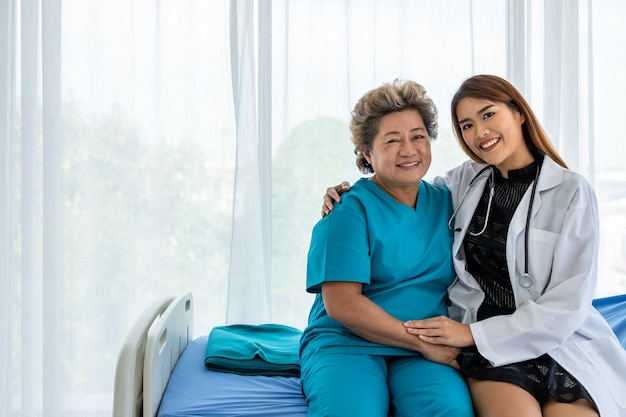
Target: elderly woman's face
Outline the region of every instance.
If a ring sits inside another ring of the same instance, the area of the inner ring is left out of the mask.
[[[419,112],[413,108],[391,113],[380,118],[378,133],[373,142],[371,150],[364,152],[364,155],[373,168],[377,181],[390,188],[417,186],[428,170],[432,160],[430,141],[426,127]]]

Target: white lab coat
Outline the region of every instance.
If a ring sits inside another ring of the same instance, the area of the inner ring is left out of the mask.
[[[580,175],[561,167],[546,155],[540,174],[530,222],[529,247],[529,273],[535,279],[531,288],[523,288],[519,280],[524,271],[525,252],[524,237],[527,213],[532,186],[526,192],[512,218],[507,235],[506,256],[517,309],[513,314],[494,317],[477,322],[476,313],[485,295],[476,280],[466,271],[463,239],[491,171],[486,170],[468,191],[469,184],[484,165],[469,161],[435,179],[436,184],[447,186],[451,190],[454,207],[465,197],[453,221],[454,234],[453,255],[457,277],[449,289],[451,317],[469,324],[479,352],[496,366],[527,360],[547,353],[579,380],[588,391],[598,406],[602,417],[626,416],[626,354],[609,325],[592,305],[597,275],[598,231],[598,214],[595,194],[588,182]]]

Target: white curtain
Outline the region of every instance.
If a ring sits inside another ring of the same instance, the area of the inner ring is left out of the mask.
[[[13,132],[15,84],[11,81],[15,75],[12,64],[15,60],[15,33],[14,4],[7,2],[0,2],[0,9],[0,86],[0,159],[0,267],[0,341],[0,367],[3,371],[3,375],[0,379],[0,415],[10,415],[13,386],[12,358],[13,354],[13,291],[14,286],[10,273],[12,269],[10,264],[11,260],[12,211],[11,200],[13,179],[12,164],[12,144]]]
[[[626,32],[621,21],[626,14],[626,4],[618,0],[506,0],[446,0],[438,2],[399,0],[2,0],[0,4],[0,416],[110,416],[115,363],[121,343],[139,311],[157,296],[193,291],[195,335],[206,334],[215,325],[240,322],[277,322],[303,328],[313,296],[305,293],[306,255],[311,229],[318,219],[324,189],[343,180],[358,179],[348,128],[351,107],[365,91],[400,77],[422,82],[440,108],[439,138],[434,142],[431,177],[464,160],[452,133],[448,105],[461,80],[475,73],[493,73],[509,78],[525,93],[567,162],[593,182],[600,202],[602,230],[600,296],[626,292],[626,167],[620,158],[626,145],[620,138],[621,99],[626,93],[626,81],[619,72],[626,60]]]
[[[235,112],[236,133],[235,138],[237,148],[235,174],[232,232],[228,285],[227,323],[262,323],[271,321],[271,284],[270,280],[271,248],[269,207],[271,196],[269,192],[271,183],[271,156],[268,151],[272,136],[260,131],[257,110],[261,108],[258,104],[257,98],[262,99],[257,91],[257,81],[254,22],[255,13],[253,0],[231,0],[230,19],[231,24],[230,43],[232,81]],[[261,26],[259,30],[259,37],[271,31],[271,27]],[[263,2],[261,12],[271,8],[271,3]]]

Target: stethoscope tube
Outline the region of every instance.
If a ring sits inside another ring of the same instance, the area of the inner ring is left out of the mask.
[[[525,272],[520,276],[519,283],[521,287],[526,289],[531,288],[534,284],[534,279],[529,273],[529,258],[528,254],[529,250],[529,229],[530,221],[532,214],[532,209],[534,202],[535,194],[536,196],[537,185],[543,161],[542,160],[537,162],[537,168],[535,178],[533,184],[527,213],[525,233]]]
[[[534,279],[529,273],[529,230],[530,220],[532,216],[532,209],[537,189],[537,185],[542,165],[543,160],[537,160],[537,169],[531,192],[529,204],[527,212],[524,242],[525,247],[524,256],[524,272],[520,277],[519,284],[522,288],[529,289],[534,285]],[[492,206],[492,202],[495,192],[495,174],[493,165],[489,165],[481,169],[472,179],[468,185],[467,189],[457,206],[454,210],[448,222],[448,228],[452,231],[452,223],[464,201],[476,182],[486,170],[490,169],[489,182],[490,191],[484,226],[479,232],[467,232],[472,236],[480,236],[485,232],[490,216]],[[461,231],[461,229],[455,229],[455,231]]]
[[[476,183],[476,182],[485,171],[489,169],[492,170],[489,177],[491,190],[490,191],[490,196],[492,196],[495,190],[495,184],[493,178],[494,174],[495,175],[493,171],[494,167],[492,164],[481,169],[472,179],[469,183],[466,190],[457,206],[454,210],[448,222],[448,229],[452,231],[452,223],[456,217],[459,210],[466,198],[469,193]],[[489,203],[488,212],[491,205]],[[460,231],[460,229],[456,229],[455,231]],[[482,232],[477,235],[481,235],[484,230]],[[487,224],[487,222],[484,223]]]

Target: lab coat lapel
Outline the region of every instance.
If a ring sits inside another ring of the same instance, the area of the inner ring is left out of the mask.
[[[452,251],[453,249],[453,256],[457,258],[463,243],[463,238],[466,234],[471,220],[485,188],[488,184],[489,176],[485,176],[484,178],[479,179],[475,185],[470,190],[462,203],[462,206],[457,215],[453,226],[455,230],[454,237],[455,235]],[[460,228],[460,231],[455,231]]]
[[[513,290],[516,294],[516,286],[514,281],[520,273],[516,273],[516,264],[518,255],[522,257],[525,255],[525,240],[523,234],[525,229],[528,212],[528,207],[532,190],[532,183],[522,198],[510,222],[507,235],[506,254],[507,266]],[[536,214],[541,201],[536,194],[531,215],[530,223],[532,226],[532,219]],[[536,192],[538,194],[539,187]],[[517,293],[515,297],[517,300]]]

